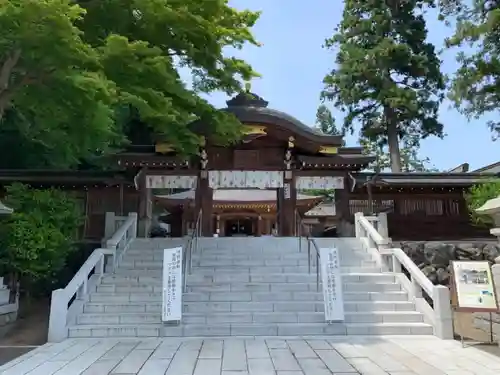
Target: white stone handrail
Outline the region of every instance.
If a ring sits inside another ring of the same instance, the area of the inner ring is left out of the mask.
[[[68,325],[74,324],[77,314],[82,312],[84,303],[88,300],[88,296],[90,292],[94,291],[105,271],[106,261],[107,256],[113,257],[113,270],[115,269],[132,240],[136,237],[137,229],[137,213],[131,213],[123,224],[107,242],[107,248],[103,248],[95,249],[65,288],[52,291],[49,321],[48,338],[48,342],[59,342],[68,337]]]
[[[379,266],[385,271],[391,271],[395,273],[402,285],[414,302],[418,311],[424,315],[425,321],[433,326],[435,335],[443,339],[453,339],[453,319],[451,305],[450,292],[447,287],[440,285],[435,285],[429,280],[412,260],[406,255],[402,249],[390,247],[392,242],[387,236],[387,214],[380,214],[376,217],[366,217],[361,213],[355,213],[355,224],[356,236],[373,257]],[[426,301],[423,291],[432,301],[432,306]],[[404,266],[409,276],[401,271]],[[379,226],[378,231],[372,223]],[[386,234],[382,237],[381,233]]]
[[[106,241],[106,248],[113,250],[113,270],[116,269],[120,262],[129,245],[131,240],[137,236],[137,213],[130,213],[127,218],[124,222],[116,231],[111,238]],[[117,220],[122,220],[122,218],[118,216]]]
[[[434,285],[408,256],[402,249],[398,248],[392,248],[388,250],[392,257],[392,268],[391,266],[393,272],[402,273],[402,266],[406,269],[411,276],[412,283],[417,283],[416,287],[422,289],[431,298],[433,298],[433,291]]]

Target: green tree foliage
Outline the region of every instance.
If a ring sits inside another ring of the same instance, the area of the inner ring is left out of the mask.
[[[260,15],[249,11],[238,11],[230,7],[227,1],[181,0],[0,0],[0,119],[2,128],[11,120],[10,127],[16,127],[24,138],[36,141],[39,146],[58,153],[70,164],[97,153],[102,154],[125,141],[123,125],[119,120],[119,109],[133,107],[157,138],[168,141],[181,151],[194,152],[199,139],[185,126],[193,118],[205,119],[215,135],[230,141],[239,136],[238,123],[230,114],[218,112],[205,100],[200,98],[199,93],[220,90],[230,93],[242,91],[241,82],[249,80],[257,74],[243,61],[223,54],[225,47],[241,48],[247,42],[257,44],[249,30]],[[190,69],[194,77],[194,89],[189,89],[179,76],[178,67]],[[15,111],[15,116],[6,119],[6,111]]]
[[[334,36],[326,40],[325,48],[338,48],[336,60],[337,66],[324,79],[325,88],[322,93],[323,98],[334,102],[337,107],[346,113],[343,126],[346,131],[353,131],[353,126],[356,121],[360,122],[362,138],[367,138],[372,141],[387,143],[390,152],[391,168],[394,172],[402,171],[399,142],[407,133],[418,134],[421,139],[430,135],[443,136],[443,125],[437,120],[437,114],[445,86],[444,79],[440,71],[440,61],[432,44],[426,42],[427,32],[423,11],[433,2],[425,0],[386,1],[382,0],[345,0],[343,18]]]
[[[400,154],[401,172],[436,172],[437,170],[430,165],[430,159],[427,157],[421,157],[419,154],[419,140],[417,135],[406,135],[400,142]],[[370,140],[365,138],[361,140],[361,144],[364,149],[364,153],[368,155],[372,155],[377,158],[369,165],[369,169],[375,172],[380,172],[390,170],[391,166],[391,162],[389,152],[385,144]]]
[[[323,104],[318,107],[316,115],[316,129],[320,131],[321,133],[329,135],[345,135],[337,127],[333,116],[330,110]]]
[[[470,118],[478,118],[486,114],[498,115],[500,110],[500,0],[475,0],[463,3],[457,0],[447,0],[452,2],[452,7],[448,8],[448,12],[456,16],[456,31],[454,36],[447,41],[449,47],[468,46],[467,51],[461,51],[457,56],[459,67],[452,81],[450,96],[459,110]],[[500,121],[491,119],[488,123],[495,139],[500,135]]]
[[[500,179],[496,179],[494,180],[490,180],[480,184],[471,187],[465,196],[467,203],[472,222],[479,226],[485,226],[489,227],[493,225],[493,221],[491,217],[487,215],[478,215],[475,210],[485,204],[489,200],[500,196]]]
[[[323,202],[333,202],[334,200],[335,194],[335,190],[333,189],[305,189],[300,192],[306,195],[323,197]]]
[[[23,280],[28,282],[49,281],[64,267],[67,258],[79,237],[79,230],[83,222],[83,214],[81,206],[77,200],[65,192],[55,189],[36,190],[22,184],[13,184],[7,188],[5,203],[10,207],[14,209],[14,213],[4,216],[0,225],[0,269],[2,273],[11,275],[11,281]]]

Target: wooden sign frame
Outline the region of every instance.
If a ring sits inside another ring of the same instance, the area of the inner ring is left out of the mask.
[[[488,261],[450,261],[451,269],[451,280],[450,285],[452,301],[452,305],[457,312],[489,312],[491,313],[499,311],[499,302],[497,298],[496,288],[493,277],[491,266]],[[481,270],[486,268],[489,281],[489,283],[484,285],[492,285],[486,290],[480,290],[482,284],[468,283],[464,283],[471,285],[473,289],[476,284],[479,293],[478,298],[480,298],[483,293],[489,291],[493,293],[493,298],[495,303],[495,307],[488,307],[484,308],[480,307],[464,306],[460,305],[460,300],[459,289],[457,285],[457,278],[459,277],[456,273],[456,266],[460,263],[482,264]]]

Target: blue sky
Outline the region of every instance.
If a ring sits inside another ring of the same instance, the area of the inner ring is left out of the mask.
[[[288,0],[233,0],[232,4],[238,8],[262,11],[262,16],[253,30],[256,37],[264,45],[260,48],[247,46],[236,54],[249,62],[263,77],[252,82],[252,91],[270,102],[269,106],[288,113],[309,125],[314,125],[315,115],[318,106],[323,77],[334,65],[334,53],[321,48],[324,39],[332,35],[334,28],[341,19],[343,7],[341,1],[327,0],[294,1]],[[472,170],[500,160],[500,141],[493,142],[485,118],[470,122],[447,103],[443,103],[440,114],[447,136],[444,140],[433,138],[422,141],[421,154],[430,158],[433,164],[440,170],[450,169],[464,162],[468,162]],[[453,31],[434,19],[428,19],[429,39],[440,48],[444,38]],[[452,73],[456,67],[454,58],[456,51],[446,51],[443,55],[443,72]],[[215,94],[208,99],[217,106],[224,107],[226,98],[224,94]],[[347,138],[347,145],[357,145],[357,135]],[[333,111],[337,118],[341,122],[340,113]]]

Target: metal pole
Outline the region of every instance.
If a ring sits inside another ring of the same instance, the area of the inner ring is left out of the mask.
[[[310,275],[311,271],[311,245],[309,239],[310,238],[305,238],[307,239],[307,243],[308,259],[308,272]]]
[[[316,258],[316,276],[317,292],[319,292],[319,276],[320,272],[319,271],[320,267],[319,262],[319,253],[317,253]]]

